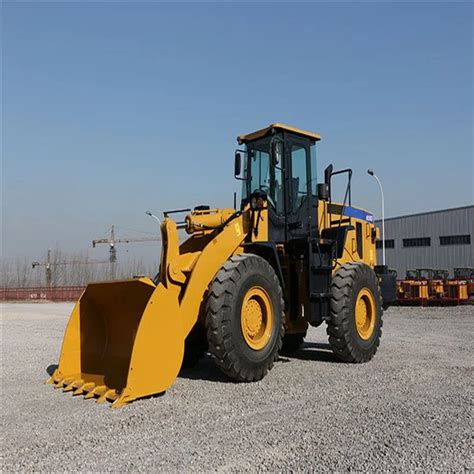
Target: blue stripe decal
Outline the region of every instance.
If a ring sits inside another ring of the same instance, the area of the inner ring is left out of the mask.
[[[348,206],[344,208],[343,214],[348,217],[351,217],[359,219],[364,220],[367,222],[373,223],[373,215],[366,212],[360,209]]]

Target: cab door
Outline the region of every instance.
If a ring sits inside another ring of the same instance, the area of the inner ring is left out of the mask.
[[[305,238],[311,235],[312,231],[315,227],[316,212],[315,197],[311,191],[312,185],[310,159],[310,143],[308,140],[294,136],[289,136],[286,141],[287,183],[287,240]]]

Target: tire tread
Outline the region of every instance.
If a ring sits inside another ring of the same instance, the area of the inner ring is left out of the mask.
[[[244,253],[233,257],[226,261],[215,277],[210,287],[205,307],[207,337],[209,345],[209,350],[219,368],[228,376],[234,380],[241,382],[249,382],[259,380],[265,376],[272,367],[281,349],[284,330],[284,313],[280,319],[280,328],[275,349],[268,360],[263,364],[252,370],[243,366],[237,353],[232,333],[231,320],[232,306],[239,281],[249,272],[254,271],[270,278],[280,301],[283,314],[284,304],[282,290],[278,279],[273,269],[267,261],[257,255]]]
[[[329,343],[333,351],[338,358],[346,362],[361,363],[370,360],[375,354],[379,346],[382,333],[383,318],[382,298],[378,282],[375,274],[371,268],[362,262],[351,262],[343,265],[338,269],[332,283],[331,290],[332,295],[330,300],[331,316],[327,326],[327,334],[329,338]],[[375,329],[377,333],[370,348],[366,350],[362,350],[355,340],[350,326],[354,323],[354,316],[351,309],[351,298],[353,291],[354,284],[360,278],[368,278],[376,293],[374,296],[378,302],[378,309],[380,312],[380,322]]]

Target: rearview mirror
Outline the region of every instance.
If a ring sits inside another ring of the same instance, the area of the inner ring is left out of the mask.
[[[234,173],[235,177],[236,177],[240,176],[241,172],[241,154],[238,152],[236,152],[235,155],[234,169]]]
[[[326,168],[324,172],[325,180],[325,182],[328,186],[329,185],[331,177],[333,170],[333,165],[331,164],[329,164]]]

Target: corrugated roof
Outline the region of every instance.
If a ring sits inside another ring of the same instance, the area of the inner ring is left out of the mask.
[[[465,205],[467,206],[463,206],[438,210],[429,211],[417,213],[398,216],[387,218],[385,218],[385,222],[389,221],[390,220],[401,219],[410,217],[414,217],[427,215],[453,211],[465,209],[474,208],[474,205]],[[376,222],[381,222],[381,219],[377,219]]]

